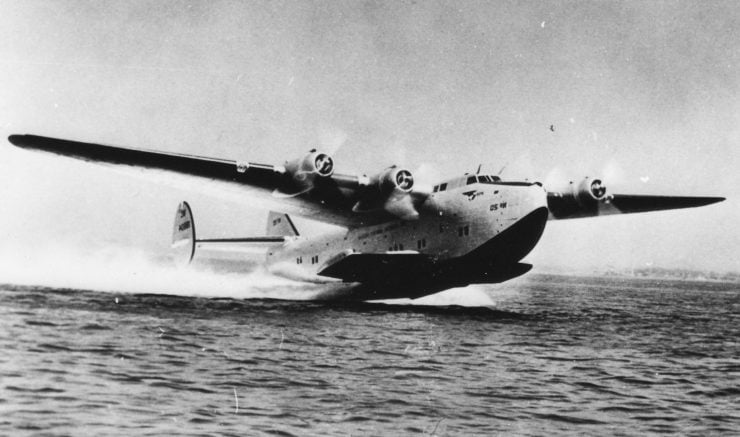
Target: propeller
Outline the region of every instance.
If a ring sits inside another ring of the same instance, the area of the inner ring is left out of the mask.
[[[414,181],[413,177],[410,171],[403,169],[398,171],[395,177],[397,187],[403,191],[408,192],[413,187]]]
[[[414,177],[417,185],[432,185],[440,180],[442,176],[441,173],[433,164],[424,162],[419,165],[413,172]]]
[[[604,181],[611,186],[618,185],[625,183],[627,179],[627,174],[615,158],[611,158],[605,165],[602,170],[600,174]]]
[[[341,129],[334,126],[323,125],[318,130],[318,141],[320,145],[320,149],[329,155],[335,155],[340,149],[340,148],[346,144],[348,137],[347,133]]]
[[[393,190],[395,191],[389,195],[383,206],[384,209],[389,213],[404,220],[413,220],[418,219],[419,214],[415,207],[411,194],[407,192],[402,192]]]
[[[279,172],[288,176],[293,181],[286,187],[282,187],[273,191],[273,196],[280,198],[287,198],[299,196],[313,189],[315,185],[317,178],[329,178],[333,175],[334,169],[334,164],[333,160],[329,154],[320,152],[315,149],[311,149],[305,156],[287,162]]]
[[[543,186],[549,191],[555,192],[556,191],[562,191],[566,190],[569,184],[572,179],[559,167],[553,167],[543,180]]]
[[[561,192],[569,189],[572,185],[577,183],[583,179],[587,174],[594,178],[603,181],[603,186],[608,186],[611,188],[622,185],[629,182],[628,174],[615,158],[610,158],[598,172],[566,172],[560,167],[553,167],[543,180],[543,185],[549,192]],[[643,178],[643,183],[648,180]]]

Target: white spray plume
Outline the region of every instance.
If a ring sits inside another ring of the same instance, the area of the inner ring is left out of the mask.
[[[256,271],[245,273],[223,273],[208,269],[180,268],[163,261],[156,261],[146,253],[132,249],[112,248],[92,253],[76,250],[70,246],[58,247],[51,246],[42,251],[27,250],[12,254],[4,252],[0,255],[0,282],[22,285],[102,291],[106,292],[160,294],[222,298],[272,298],[298,300],[310,299],[317,294],[300,283],[276,277],[263,271]]]
[[[313,300],[321,296],[326,284],[314,284],[294,281],[275,276],[262,269],[244,273],[223,272],[201,267],[178,267],[164,260],[156,260],[148,253],[130,248],[113,247],[95,252],[91,252],[68,246],[50,246],[42,250],[34,247],[0,251],[0,283],[20,285],[117,293],[142,294],[156,294],[216,298],[253,299]],[[446,306],[450,305],[491,307],[496,305],[482,287],[468,287],[463,289],[452,289],[416,300],[400,299],[384,301],[389,304]]]

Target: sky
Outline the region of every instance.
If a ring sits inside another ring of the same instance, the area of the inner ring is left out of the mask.
[[[277,164],[317,147],[333,151],[337,171],[373,174],[392,164],[404,165],[430,181],[482,168],[505,178],[556,181],[600,175],[612,192],[725,196],[728,200],[718,205],[689,210],[552,222],[529,260],[537,265],[575,268],[660,266],[739,272],[740,175],[740,9],[735,1],[582,1],[388,1],[247,1],[0,1],[0,134],[29,133],[102,143]],[[167,252],[175,208],[182,199],[190,201],[202,236],[220,237],[261,235],[268,212],[248,200],[232,203],[116,173],[87,164],[16,149],[0,144],[0,239],[0,259],[21,256],[30,263],[45,256],[106,250],[115,247],[135,248],[158,254]]]

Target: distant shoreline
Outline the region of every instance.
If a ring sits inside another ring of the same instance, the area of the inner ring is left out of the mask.
[[[532,276],[559,276],[582,277],[626,279],[663,280],[695,282],[740,283],[740,273],[730,272],[711,272],[686,269],[650,268],[643,268],[631,270],[616,270],[594,271],[585,272],[583,271],[569,271],[544,268],[542,271],[533,271]]]

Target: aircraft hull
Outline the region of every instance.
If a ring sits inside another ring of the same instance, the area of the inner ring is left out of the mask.
[[[451,288],[462,287],[472,284],[487,284],[503,282],[522,275],[532,269],[531,265],[518,262],[523,258],[536,246],[544,231],[549,212],[546,207],[539,207],[508,228],[466,255],[424,265],[399,266],[395,273],[388,271],[376,276],[376,280],[352,283],[333,284],[324,292],[319,294],[318,299],[358,301],[404,298],[418,298]]]

